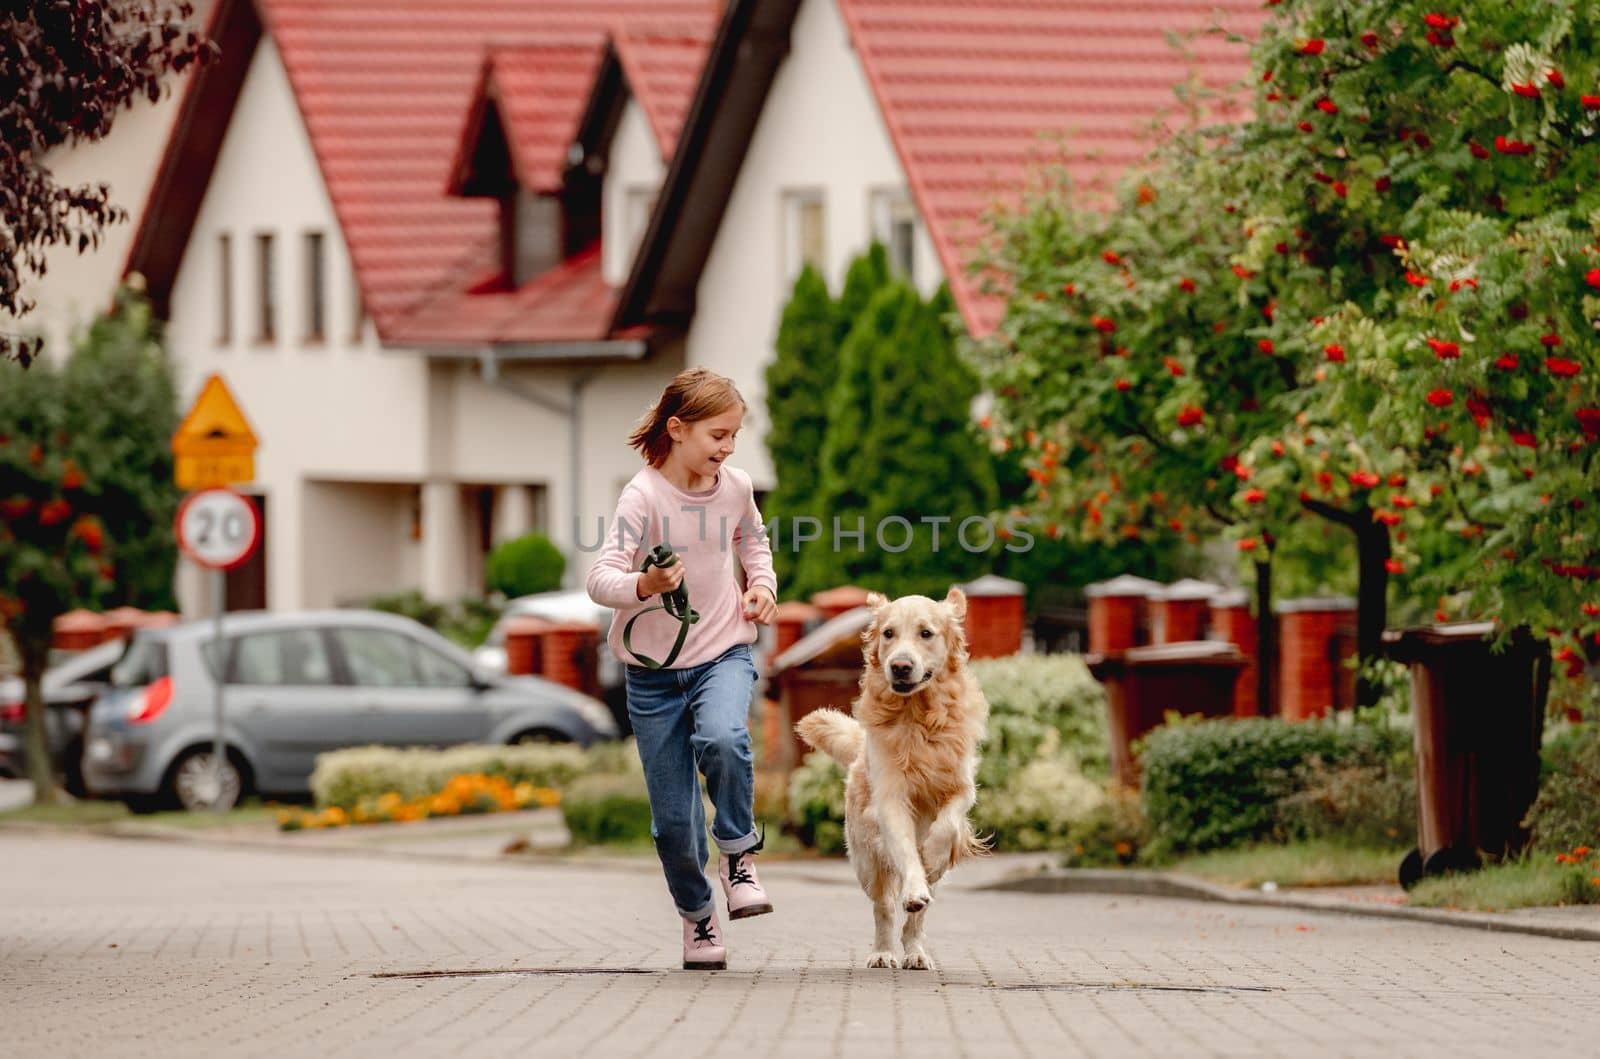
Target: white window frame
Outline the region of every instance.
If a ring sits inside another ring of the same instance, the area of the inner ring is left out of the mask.
[[[827,272],[827,207],[825,190],[819,187],[786,189],[783,193],[783,260],[785,285],[792,285],[801,272],[805,264],[810,263],[826,276]],[[812,206],[820,210],[820,244],[816,250],[815,260],[808,260],[805,254],[802,228],[805,211]]]
[[[921,220],[912,197],[904,188],[879,188],[871,191],[869,205],[871,227],[870,238],[884,245],[892,269],[896,275],[910,283],[916,283],[916,262],[920,238]],[[898,253],[894,227],[903,223],[909,225],[909,234],[904,246],[904,257]]]

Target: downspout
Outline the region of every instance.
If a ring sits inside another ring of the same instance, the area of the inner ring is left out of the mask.
[[[578,531],[581,524],[581,461],[579,448],[582,428],[581,397],[583,390],[597,374],[593,370],[576,373],[568,383],[568,399],[564,402],[505,378],[500,371],[500,360],[494,347],[484,347],[479,354],[479,363],[482,380],[488,385],[561,416],[567,421],[569,452],[569,501],[574,531],[574,547],[578,539]],[[563,579],[566,588],[575,587],[578,574],[576,563],[568,562]]]

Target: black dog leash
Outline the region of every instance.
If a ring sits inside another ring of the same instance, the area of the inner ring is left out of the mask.
[[[698,621],[701,616],[690,606],[687,585],[681,582],[677,588],[661,594],[662,604],[642,611],[629,620],[623,631],[623,646],[642,666],[652,669],[668,668],[678,656],[685,642],[689,627]],[[680,621],[677,637],[666,658],[659,662],[636,651],[631,644],[631,629],[642,616],[659,610],[663,610]],[[669,567],[679,561],[675,553],[665,544],[658,544],[644,559],[640,568],[642,573],[652,566]]]

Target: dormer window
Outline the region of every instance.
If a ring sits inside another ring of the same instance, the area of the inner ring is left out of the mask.
[[[551,148],[552,139],[570,134],[576,114],[558,120],[551,114],[545,81],[570,68],[591,69],[598,62],[600,42],[517,46],[491,50],[485,60],[476,94],[458,147],[449,187],[451,195],[492,199],[497,203],[499,285],[514,290],[586,248],[599,236],[598,175],[588,175],[586,165],[575,164],[567,147]]]

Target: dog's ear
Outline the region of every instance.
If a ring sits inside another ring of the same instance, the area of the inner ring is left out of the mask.
[[[888,600],[886,596],[877,592],[869,592],[866,598],[866,606],[875,613],[879,611],[888,604]]]
[[[967,599],[963,591],[957,587],[951,587],[948,592],[943,602],[951,611],[954,618],[958,621],[964,619],[967,612]]]

